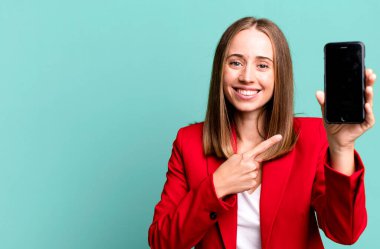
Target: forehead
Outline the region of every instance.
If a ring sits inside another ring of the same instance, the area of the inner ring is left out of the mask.
[[[239,32],[232,38],[229,49],[227,54],[241,54],[249,57],[264,56],[273,59],[273,51],[272,44],[268,36],[262,32],[257,30],[254,26],[249,29],[243,30]]]

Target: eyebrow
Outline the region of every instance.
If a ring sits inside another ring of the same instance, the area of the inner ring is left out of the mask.
[[[274,61],[270,58],[265,56],[256,56],[256,58],[261,59],[265,59],[270,61],[272,62]],[[240,57],[238,58],[243,58],[245,57],[241,54],[230,54],[232,55],[228,55],[227,58],[229,58],[233,56]]]

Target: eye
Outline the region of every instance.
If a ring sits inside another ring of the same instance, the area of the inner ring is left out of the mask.
[[[243,66],[241,65],[243,64],[238,61],[230,61],[229,64],[230,65],[234,67],[238,67]]]
[[[270,67],[266,64],[258,64],[258,68],[261,69],[266,69]]]

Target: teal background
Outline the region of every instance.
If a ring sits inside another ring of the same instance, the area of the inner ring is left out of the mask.
[[[43,249],[148,248],[147,233],[153,214],[154,205],[159,201],[172,144],[178,128],[204,118],[213,56],[216,45],[223,31],[236,19],[250,15],[270,18],[281,27],[289,41],[293,57],[296,87],[296,112],[306,116],[320,116],[320,110],[314,96],[315,90],[323,88],[323,45],[329,41],[362,40],[366,45],[366,64],[380,74],[379,25],[380,2],[376,0],[360,1],[255,1],[197,0],[189,1],[61,0],[0,0],[0,249]],[[380,129],[376,126],[356,142],[366,166],[366,184],[369,221],[367,229],[353,248],[377,248],[379,244],[380,206],[378,195]],[[347,248],[324,239],[326,248]],[[379,102],[375,102],[375,113],[379,116]]]

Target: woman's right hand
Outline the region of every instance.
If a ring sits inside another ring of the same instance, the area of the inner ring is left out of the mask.
[[[213,177],[214,184],[216,193],[218,198],[222,198],[230,194],[233,194],[255,189],[258,184],[258,179],[261,160],[258,156],[277,143],[282,139],[282,135],[275,135],[270,138],[264,141],[259,144],[253,149],[248,151],[241,154],[234,154],[229,158],[214,172]]]

